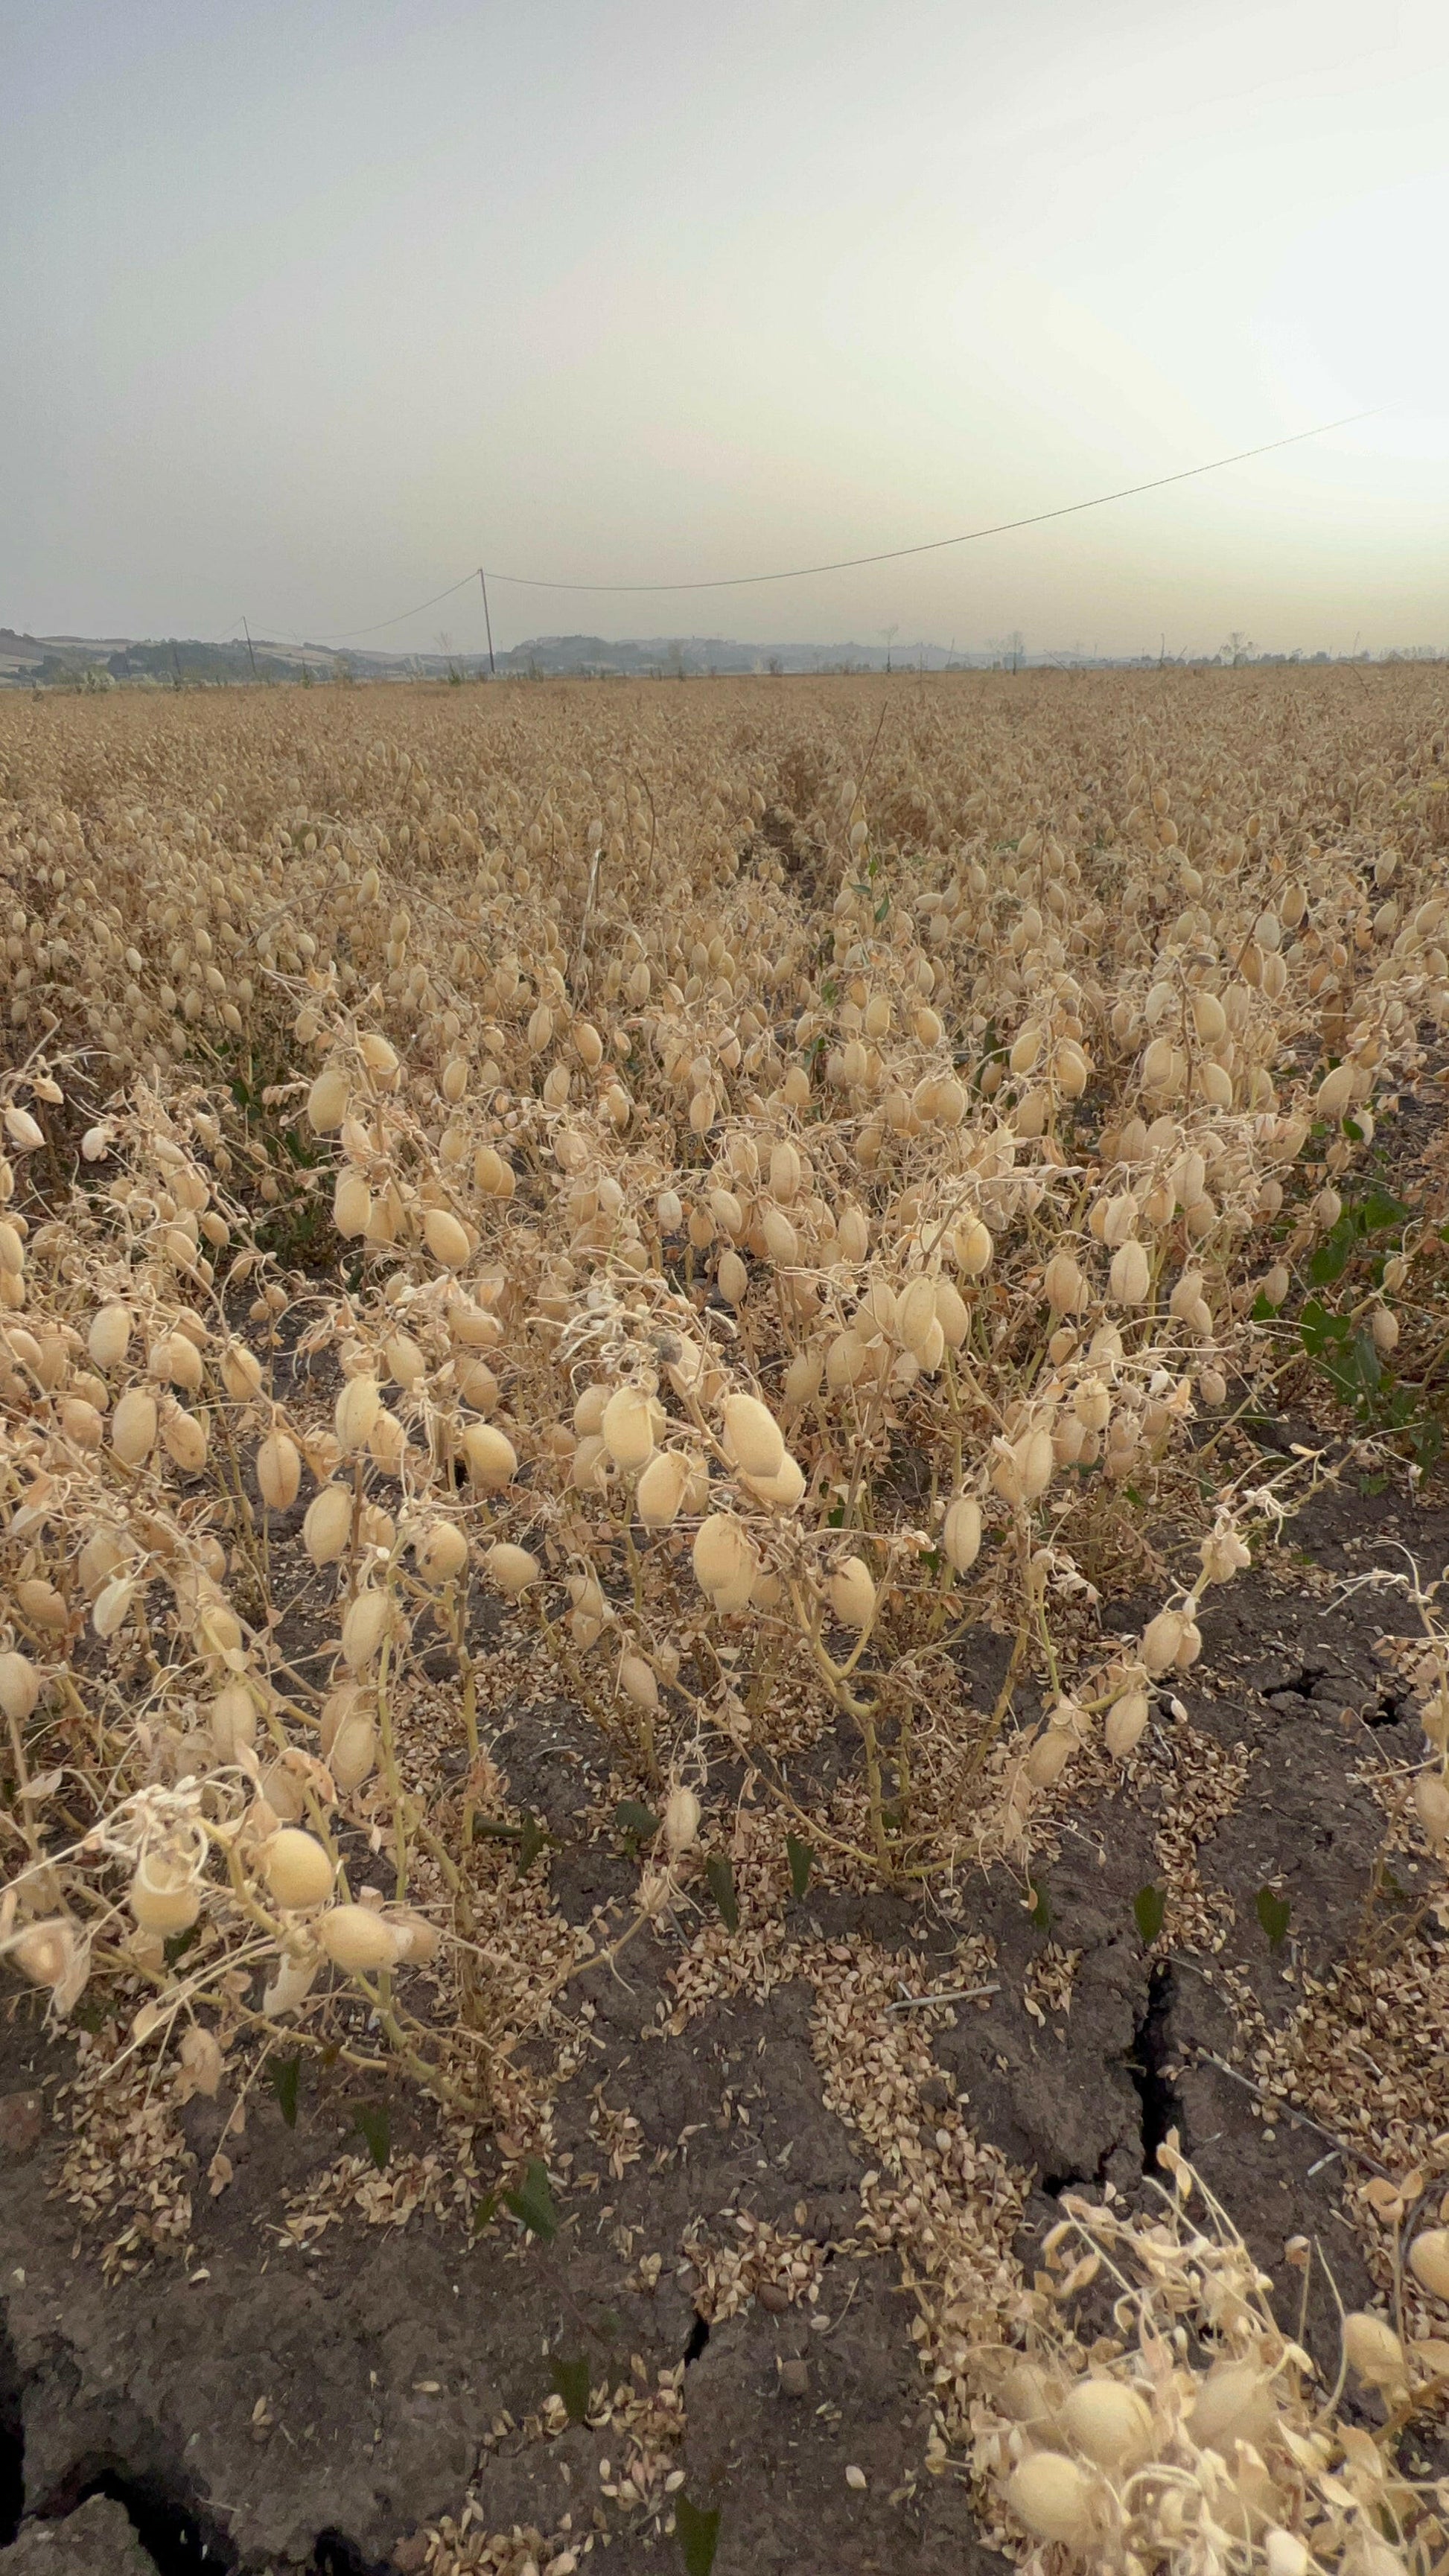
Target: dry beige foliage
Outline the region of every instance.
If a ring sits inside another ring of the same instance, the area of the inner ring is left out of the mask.
[[[1128,1650],[1093,1660],[1072,1547],[1114,1491],[1147,1485],[1265,1357],[1254,1300],[1276,1309],[1374,1129],[1374,1104],[1449,1017],[1448,815],[1436,675],[1401,672],[1349,697],[1345,683],[844,688],[187,698],[0,706],[0,858],[9,1067],[0,1077],[0,1424],[7,1789],[0,1945],[62,2018],[97,1978],[127,1997],[130,2053],[287,2025],[365,2065],[362,2021],[446,2102],[472,2106],[590,1949],[556,1927],[521,1970],[473,1826],[508,1823],[487,1752],[479,1602],[549,1665],[668,1823],[642,1858],[637,1920],[662,1918],[701,1882],[711,1759],[773,1756],[844,1717],[861,1749],[858,1784],[826,1817],[779,1813],[846,1871],[898,1882],[1004,1854],[1022,1865],[1089,1745],[1124,1760],[1142,1739],[1150,1686],[1195,1661],[1201,1595],[1247,1562],[1248,1502],[1224,1491],[1191,1589],[1170,1593]],[[1009,2470],[1020,2520],[1134,2567],[1196,2476],[1172,2374],[1143,2344],[1141,2401],[1177,2445],[1150,2506],[1116,2494],[1118,2451],[1088,2472]],[[951,1647],[978,1618],[1007,1625],[1048,1711],[1031,1738],[968,1705]],[[1298,2566],[1250,2501],[1187,2564]],[[1430,1729],[1411,1830],[1442,1855],[1449,1824],[1445,1731]],[[438,1796],[438,1727],[468,1758],[463,1788]],[[442,1703],[418,1669],[439,1642],[453,1659]],[[1375,1299],[1374,1340],[1391,1349],[1398,1319]]]

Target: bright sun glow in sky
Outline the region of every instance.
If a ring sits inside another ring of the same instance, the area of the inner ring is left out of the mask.
[[[1449,14],[1433,0],[900,0],[470,0],[8,1],[0,98],[0,334],[6,354],[0,622],[45,633],[271,635],[328,641],[394,616],[483,560],[493,573],[622,584],[742,574],[900,545],[1064,504],[1373,407],[1353,429],[1073,520],[902,563],[745,591],[652,598],[493,586],[498,640],[555,632],[878,641],[884,629],[972,648],[1015,628],[1036,648],[1213,650],[1234,627],[1271,651],[1449,643],[1449,341],[1443,315]],[[469,594],[354,640],[405,649],[482,643],[481,604]]]

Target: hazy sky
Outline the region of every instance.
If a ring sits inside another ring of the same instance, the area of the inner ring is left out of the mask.
[[[1063,524],[909,562],[760,589],[655,599],[492,587],[497,641],[554,631],[878,640],[884,628],[972,647],[1015,627],[1035,646],[1214,648],[1236,626],[1268,650],[1449,641],[1449,357],[1443,256],[1449,236],[1449,10],[1431,0],[619,0],[0,0],[1,622],[48,631],[223,636],[240,631],[421,648],[483,641],[476,595],[360,635],[485,560],[491,571],[604,582],[739,574],[929,539],[1167,472],[1375,404],[1382,416],[1311,445]]]

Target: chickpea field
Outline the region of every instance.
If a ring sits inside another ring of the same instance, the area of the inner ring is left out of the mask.
[[[29,2514],[100,2492],[149,2498],[159,2566],[571,2576],[576,2569],[987,2570],[1442,2576],[1449,2567],[1449,1508],[1442,1435],[1449,1416],[1449,691],[1430,667],[0,695],[0,1808],[12,2446]]]

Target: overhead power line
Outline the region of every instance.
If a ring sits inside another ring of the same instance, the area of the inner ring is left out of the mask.
[[[1061,520],[1191,480],[1313,440],[1376,416],[1371,409],[1083,500],[936,539],[855,556],[762,573],[659,582],[600,582],[505,574],[487,568],[486,580],[507,586],[602,596],[638,596],[733,590],[804,579],[923,556]],[[485,577],[484,567],[475,566],[446,588],[410,609],[356,629],[336,631],[317,640],[342,643],[382,631],[419,615]]]
[[[613,584],[543,580],[489,571],[491,581],[522,587],[613,594],[631,594],[736,589],[866,567],[957,547],[1074,515],[1204,475],[1295,445],[1374,416],[1367,411],[1185,469],[1074,503],[932,541],[777,572],[691,581]]]
[[[408,610],[394,616],[354,630],[336,631],[318,640],[331,642],[353,640],[359,636],[374,633],[423,613],[443,600],[468,587],[479,578],[479,567],[474,567],[460,579],[429,599]]]

